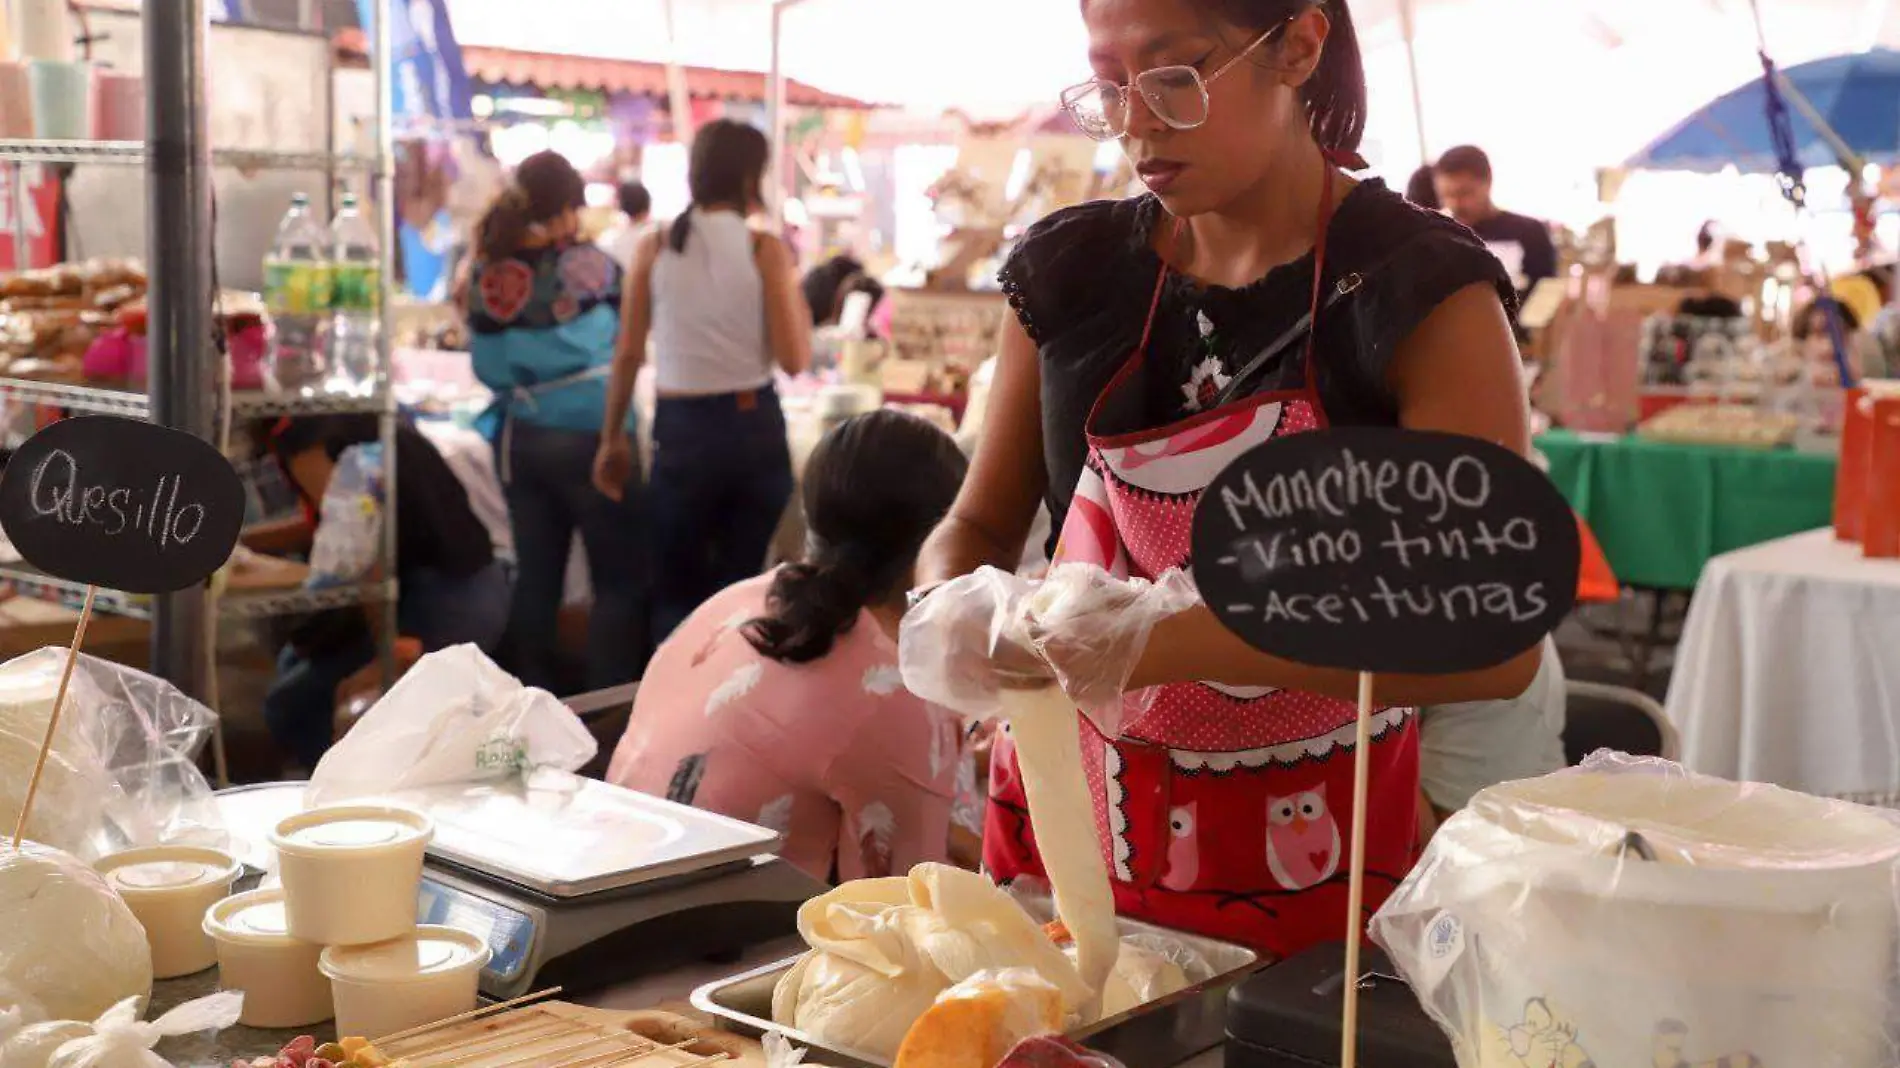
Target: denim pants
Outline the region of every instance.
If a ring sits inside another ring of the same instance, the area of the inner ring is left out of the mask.
[[[279,748],[304,768],[313,768],[332,743],[336,690],[339,684],[374,661],[378,650],[366,624],[354,637],[334,647],[307,654],[288,644],[279,654],[276,676],[263,701],[264,719]],[[471,576],[455,579],[427,567],[401,570],[397,626],[402,635],[419,639],[427,652],[469,642],[493,654],[505,629],[509,597],[509,581],[505,563],[496,560]]]
[[[654,635],[660,641],[708,599],[729,585],[760,574],[794,486],[784,417],[774,389],[768,387],[745,393],[698,397],[659,397],[653,429],[654,459],[650,488],[653,518],[655,571]]]
[[[562,694],[557,663],[557,633],[570,551],[577,530],[586,555],[592,589],[584,681],[586,692],[639,680],[650,655],[648,565],[641,482],[637,475],[626,488],[623,502],[611,501],[592,486],[592,469],[599,441],[598,433],[540,427],[517,421],[509,433],[509,482],[504,488],[514,536],[517,572],[506,647],[510,669],[526,684]]]

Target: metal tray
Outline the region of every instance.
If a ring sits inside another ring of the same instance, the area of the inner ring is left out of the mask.
[[[1120,918],[1121,935],[1159,935],[1180,941],[1206,959],[1216,972],[1211,978],[1155,1001],[1072,1032],[1068,1037],[1134,1068],[1170,1068],[1224,1042],[1227,990],[1268,964],[1252,949]],[[891,1062],[868,1053],[833,1047],[800,1031],[771,1022],[772,993],[780,978],[797,962],[794,957],[699,987],[690,997],[694,1008],[717,1019],[725,1029],[754,1037],[776,1030],[797,1046],[811,1050],[810,1058],[833,1068],[891,1068]]]

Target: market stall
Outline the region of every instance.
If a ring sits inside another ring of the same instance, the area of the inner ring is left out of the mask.
[[[1618,578],[1626,585],[1658,590],[1693,590],[1706,564],[1717,555],[1827,524],[1831,519],[1837,461],[1832,455],[1660,442],[1633,436],[1588,435],[1559,430],[1540,435],[1535,445],[1548,459],[1550,476],[1594,531]]]

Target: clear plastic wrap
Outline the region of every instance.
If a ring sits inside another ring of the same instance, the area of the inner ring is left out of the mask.
[[[987,567],[937,587],[906,615],[901,628],[900,663],[906,684],[916,695],[980,720],[1000,713],[1002,690],[1035,688],[1053,681],[1109,736],[1118,735],[1124,720],[1146,708],[1145,695],[1124,693],[1155,624],[1199,602],[1191,580],[1181,571],[1169,571],[1153,584],[1140,579],[1119,579],[1092,564],[1072,563],[1055,566],[1040,583]]]
[[[1062,992],[1033,969],[1009,968],[978,972],[945,990],[931,1007],[911,1027],[896,1058],[894,1068],[962,1068],[969,1065],[996,1065],[1024,1038],[1059,1033],[1063,1024]]]
[[[501,669],[475,646],[466,643],[423,656],[319,763],[307,788],[304,802],[311,807],[424,787],[528,776],[540,768],[577,771],[595,756],[598,744],[577,716],[550,693],[525,686]]]
[[[21,1029],[0,1043],[0,1068],[46,1068],[56,1052],[67,1043],[93,1034],[91,1023],[72,1020],[56,1020],[30,1025]]]
[[[773,1019],[833,1048],[852,1049],[887,1058],[895,1054],[910,1028],[949,986],[979,973],[1014,968],[1033,970],[1060,991],[1063,1012],[1073,1011],[1092,996],[1073,965],[1027,912],[982,875],[936,864],[916,866],[908,877],[852,881],[806,903],[799,912],[799,931],[812,950],[780,980],[773,998]]]
[[[47,1063],[46,1068],[171,1068],[170,1063],[151,1051],[161,1038],[225,1029],[238,1023],[244,996],[242,992],[228,991],[216,993],[178,1006],[157,1019],[148,1023],[140,1020],[140,999],[130,998],[115,1005],[91,1026],[92,1033],[62,1045]]]
[[[127,996],[141,998],[149,993],[153,979],[149,946],[143,929],[119,895],[91,867],[71,855],[28,842],[17,853],[7,844],[0,844],[0,989],[34,1015],[53,1020],[91,1020]]]
[[[160,678],[83,654],[75,667],[54,744],[27,829],[29,837],[89,860],[134,847],[163,844],[227,845],[223,824],[196,758],[214,728],[217,715]],[[0,664],[0,828],[10,835],[25,795],[68,654],[67,649],[47,647]]]
[[[807,1051],[792,1044],[781,1032],[769,1031],[764,1034],[761,1040],[766,1068],[798,1068],[802,1065]]]
[[[1372,931],[1428,1011],[1454,1040],[1461,1068],[1502,1065],[1800,1065],[1804,1068],[1883,1068],[1900,1062],[1894,1027],[1900,972],[1900,815],[1755,784],[1738,784],[1693,774],[1670,762],[1599,753],[1579,768],[1491,788],[1439,828],[1418,867],[1373,919]]]

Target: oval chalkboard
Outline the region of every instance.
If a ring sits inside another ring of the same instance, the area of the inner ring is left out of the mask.
[[[245,516],[245,489],[233,466],[217,449],[193,435],[150,423],[113,416],[83,416],[62,420],[38,432],[13,454],[0,481],[0,525],[27,562],[59,578],[127,592],[152,594],[172,592],[201,582],[227,561],[238,539]]]
[[[1298,663],[1373,672],[1453,674],[1495,666],[1536,645],[1559,624],[1575,602],[1581,544],[1574,514],[1545,474],[1520,456],[1497,445],[1461,435],[1377,428],[1346,428],[1305,433],[1271,441],[1239,457],[1215,478],[1197,507],[1191,559],[1201,597],[1224,624],[1257,649]]]

